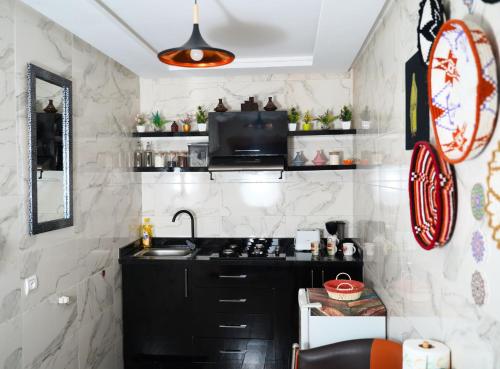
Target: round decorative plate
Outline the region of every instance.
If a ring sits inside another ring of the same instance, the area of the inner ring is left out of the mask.
[[[417,241],[422,248],[429,250],[437,246],[443,246],[450,240],[454,227],[456,218],[457,200],[455,175],[453,167],[440,158],[428,142],[418,141],[414,147],[410,166],[409,187],[409,193],[412,228],[413,233]]]
[[[483,186],[479,183],[475,183],[471,191],[471,207],[473,216],[476,220],[480,220],[484,217],[485,211],[485,195]]]
[[[479,271],[475,271],[472,275],[471,282],[471,293],[473,298],[476,305],[480,306],[484,305],[486,298],[486,287],[485,282],[480,272]]]
[[[432,46],[441,26],[444,22],[445,18],[444,8],[442,4],[441,0],[422,0],[419,9],[419,19],[417,31],[418,37],[418,47],[422,60],[425,64],[429,64],[429,57]]]
[[[492,153],[491,159],[488,163],[487,191],[486,200],[486,211],[488,218],[488,224],[492,231],[492,238],[496,241],[498,249],[500,249],[500,141],[499,141],[496,148]]]
[[[449,163],[458,163],[478,155],[485,147],[492,135],[497,111],[498,96],[497,89],[497,68],[491,45],[482,29],[472,22],[453,19],[443,24],[433,45],[431,51],[428,72],[428,94],[434,132],[438,151]]]
[[[471,247],[472,255],[474,259],[477,263],[484,261],[485,257],[486,250],[485,246],[484,237],[480,231],[474,231],[472,235],[471,243]]]

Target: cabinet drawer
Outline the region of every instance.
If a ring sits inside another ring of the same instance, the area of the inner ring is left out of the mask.
[[[234,338],[269,339],[273,339],[273,322],[270,314],[247,314],[225,313],[219,313],[209,314],[198,314],[196,319],[195,328],[196,336],[202,337],[223,338]]]
[[[248,313],[272,312],[274,304],[274,289],[250,288],[246,287],[240,288],[207,288],[194,288],[193,293],[194,310],[198,312],[217,312]]]
[[[193,285],[203,287],[241,287],[245,286],[254,287],[270,287],[286,285],[287,281],[287,273],[270,267],[261,266],[225,264],[203,263],[203,265],[199,265],[192,270]]]
[[[263,363],[270,360],[274,361],[274,355],[273,342],[268,340],[229,339],[194,338],[194,347],[198,348],[195,353],[197,361],[204,362],[213,362],[229,364],[259,363]]]

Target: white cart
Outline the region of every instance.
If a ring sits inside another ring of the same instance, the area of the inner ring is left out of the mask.
[[[365,289],[360,299],[355,301],[338,301],[329,299],[325,290],[321,288],[299,289],[298,297],[300,316],[299,331],[299,340],[300,349],[308,349],[328,344],[347,340],[369,338],[386,338],[386,309],[382,302],[372,289]]]

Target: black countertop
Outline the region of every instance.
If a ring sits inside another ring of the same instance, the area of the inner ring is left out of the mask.
[[[279,238],[279,243],[281,251],[286,256],[280,259],[274,258],[210,258],[217,252],[226,245],[233,243],[242,243],[248,238],[197,238],[191,241],[196,245],[196,249],[191,256],[183,258],[181,257],[133,257],[137,252],[142,250],[141,241],[138,240],[120,249],[119,258],[120,263],[139,263],[188,261],[193,262],[221,262],[244,263],[272,265],[288,263],[363,263],[362,249],[359,246],[359,242],[355,239],[346,239],[345,241],[355,242],[358,251],[352,256],[346,256],[337,253],[333,256],[328,256],[325,249],[321,250],[320,256],[314,256],[309,252],[294,252],[294,238]],[[186,238],[153,238],[152,248],[167,248],[173,245],[185,244]]]

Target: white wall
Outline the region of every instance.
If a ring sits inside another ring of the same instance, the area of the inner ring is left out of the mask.
[[[479,157],[456,166],[458,189],[458,212],[457,225],[451,242],[443,248],[426,251],[418,246],[411,233],[407,183],[411,151],[405,151],[405,62],[417,51],[416,34],[419,1],[415,0],[390,1],[390,5],[364,50],[354,64],[353,96],[357,116],[366,105],[371,110],[376,134],[355,137],[357,151],[368,150],[382,155],[384,164],[380,168],[355,172],[355,220],[359,234],[366,241],[376,243],[376,255],[366,263],[367,276],[381,295],[389,310],[389,337],[399,340],[411,337],[435,338],[451,346],[454,369],[487,369],[500,368],[500,290],[495,286],[500,277],[500,253],[491,237],[491,231],[484,220],[478,221],[473,218],[470,208],[470,195],[473,184],[478,182],[486,186],[487,163],[500,138],[500,130],[498,126],[489,146]],[[487,5],[481,1],[474,1],[474,18],[486,29],[498,55],[500,32],[500,4]],[[475,306],[471,296],[471,275],[476,270],[480,271],[486,280],[488,297],[484,306]],[[486,238],[486,261],[477,264],[472,257],[470,244],[473,230],[480,230]],[[447,1],[453,18],[469,17],[466,8],[460,0]]]
[[[257,236],[294,237],[297,227],[323,227],[327,220],[346,220],[352,226],[353,214],[352,171],[284,173],[284,180],[278,180],[278,173],[246,173],[215,174],[215,181],[210,181],[208,173],[143,173],[142,178],[142,193],[143,215],[151,217],[158,236],[184,236],[189,234],[189,223],[187,218],[182,217],[174,225],[171,221],[172,215],[181,208],[191,209],[197,217],[198,236]],[[263,74],[259,75],[243,75],[226,78],[206,78],[141,80],[141,111],[148,114],[158,109],[166,118],[176,119],[188,112],[193,112],[198,105],[205,105],[212,110],[221,97],[229,109],[239,111],[241,102],[254,95],[258,101],[265,104],[270,95],[281,110],[297,104],[304,111],[310,108],[316,115],[333,108],[337,115],[342,105],[351,103],[352,80],[350,74],[342,75]],[[325,153],[333,149],[343,149],[347,158],[353,155],[353,136],[295,138],[291,141],[290,154],[302,149],[309,160],[313,159],[317,149],[324,149]],[[159,150],[187,150],[187,139],[154,139],[153,146]],[[198,142],[200,138],[193,138],[190,142]]]
[[[139,80],[135,75],[68,32],[18,1],[0,0],[0,368],[69,368],[97,368],[106,369],[121,368],[121,276],[117,259],[117,249],[138,237],[137,226],[140,221],[140,177],[127,169],[132,143],[128,136],[134,116],[139,107]],[[26,65],[29,61],[73,81],[74,227],[28,237],[27,213],[27,173]],[[23,279],[34,274],[38,276],[39,288],[27,296],[23,292]],[[72,300],[68,306],[53,304],[58,295],[68,295]]]

